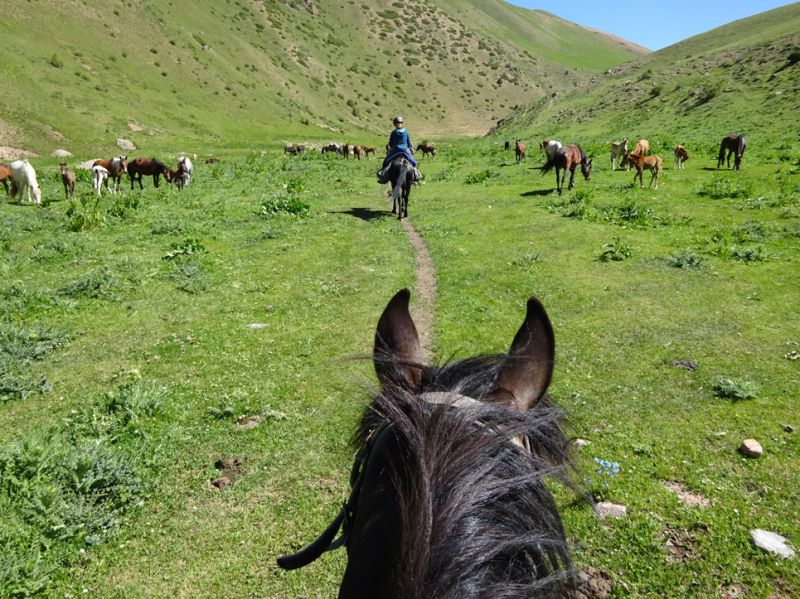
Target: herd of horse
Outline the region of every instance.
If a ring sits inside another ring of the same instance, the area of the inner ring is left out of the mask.
[[[180,156],[175,167],[171,168],[156,158],[136,158],[129,161],[126,156],[116,156],[109,159],[95,159],[89,168],[91,172],[92,188],[98,196],[104,187],[107,193],[119,194],[122,176],[128,174],[133,191],[135,182],[139,183],[140,190],[143,189],[142,176],[153,176],[154,187],[159,187],[160,177],[182,189],[191,181],[193,169],[192,160],[187,156]],[[0,163],[0,179],[7,195],[13,198],[18,196],[20,205],[27,191],[28,202],[41,205],[41,193],[35,169],[28,160],[18,160],[8,164]],[[68,168],[67,163],[61,162],[59,168],[66,199],[74,199],[77,178],[74,172]],[[109,179],[114,185],[109,189]]]

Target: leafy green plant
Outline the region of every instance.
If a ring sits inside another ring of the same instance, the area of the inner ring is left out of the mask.
[[[745,198],[751,196],[753,192],[753,186],[751,181],[747,179],[740,179],[735,176],[725,175],[715,175],[711,180],[703,184],[699,190],[699,194],[715,199],[730,198]]]
[[[193,261],[176,261],[172,266],[172,270],[169,277],[175,284],[177,288],[188,293],[194,294],[208,290],[208,282],[204,271],[200,265]]]
[[[690,250],[685,250],[675,255],[670,255],[667,257],[667,261],[670,266],[677,268],[693,269],[702,267],[703,263],[703,258]]]
[[[69,202],[69,206],[66,212],[68,230],[75,232],[79,232],[93,229],[105,222],[105,214],[99,205],[100,199],[93,194],[86,193],[78,196],[78,198]]]
[[[602,250],[597,259],[602,262],[621,261],[631,257],[631,246],[615,237],[611,243],[604,245]]]
[[[498,177],[500,176],[500,173],[490,170],[492,169],[487,169],[482,171],[468,175],[465,180],[465,183],[469,185],[476,184],[485,183],[488,179]]]
[[[264,217],[269,217],[280,213],[284,213],[304,217],[310,213],[310,205],[305,203],[294,195],[280,194],[262,203],[259,214]]]
[[[758,388],[753,381],[745,379],[733,379],[721,377],[716,380],[712,387],[715,396],[736,401],[754,399],[756,396]]]
[[[115,273],[107,266],[102,267],[88,271],[70,283],[59,289],[59,293],[74,297],[82,297],[96,299],[114,299],[116,291],[120,288],[122,283]]]
[[[201,253],[206,253],[207,251],[204,245],[198,240],[194,238],[189,238],[181,242],[177,242],[172,244],[169,251],[161,258],[165,260],[172,260],[178,257],[191,255]]]

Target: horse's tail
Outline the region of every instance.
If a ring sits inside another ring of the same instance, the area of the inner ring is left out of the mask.
[[[718,167],[724,160],[726,146],[725,142],[725,138],[723,138],[722,142],[721,142],[719,151],[718,160]]]

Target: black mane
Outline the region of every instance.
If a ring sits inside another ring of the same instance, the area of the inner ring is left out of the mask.
[[[365,411],[354,440],[361,447],[373,430],[388,422],[400,450],[386,459],[392,488],[386,492],[397,494],[401,536],[389,542],[396,543],[399,558],[391,577],[398,585],[396,597],[451,599],[466,597],[518,598],[543,595],[557,588],[571,573],[569,550],[554,499],[542,480],[552,474],[569,484],[570,464],[567,439],[561,425],[564,415],[545,398],[524,413],[495,402],[471,402],[459,407],[451,405],[463,395],[480,400],[492,390],[506,356],[481,356],[438,367],[419,366],[423,376],[417,393],[409,391],[402,385],[385,385]],[[444,404],[431,404],[423,398],[424,393],[450,392]],[[530,453],[509,441],[520,434],[529,438]]]

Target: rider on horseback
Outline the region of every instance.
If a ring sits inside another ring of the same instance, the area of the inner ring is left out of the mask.
[[[394,117],[393,122],[395,129],[391,132],[387,149],[387,155],[383,163],[382,168],[377,174],[379,184],[388,182],[389,165],[392,159],[398,155],[402,155],[416,168],[417,161],[412,156],[414,149],[409,133],[404,127],[404,121],[403,117],[398,115]],[[421,178],[419,171],[415,168],[415,181],[419,181]]]

